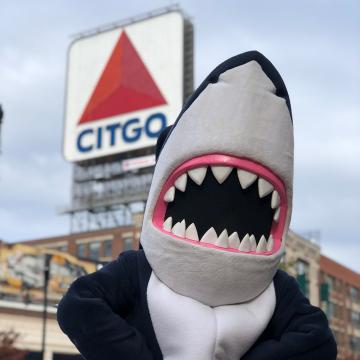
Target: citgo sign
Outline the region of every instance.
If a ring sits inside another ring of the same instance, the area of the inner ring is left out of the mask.
[[[183,16],[178,12],[174,11],[119,28],[76,40],[69,49],[64,137],[64,155],[68,161],[79,161],[126,152],[154,145],[158,136],[163,128],[174,122],[183,102],[183,51],[184,45]]]

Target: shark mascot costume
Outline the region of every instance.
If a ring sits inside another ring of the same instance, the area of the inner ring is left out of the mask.
[[[283,360],[310,360],[317,359],[332,360],[336,358],[336,345],[325,316],[320,309],[313,307],[301,293],[295,280],[277,268],[285,249],[285,240],[291,216],[293,177],[293,128],[290,101],[283,80],[272,64],[260,53],[253,51],[233,57],[219,65],[206,79],[188,100],[174,125],[166,129],[158,139],[157,150],[158,158],[147,203],[140,240],[143,249],[124,253],[116,260],[97,272],[80,278],[75,281],[59,305],[58,318],[60,326],[87,360],[157,359],[174,360]]]

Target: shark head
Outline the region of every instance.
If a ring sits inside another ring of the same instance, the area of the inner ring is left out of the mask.
[[[156,276],[172,290],[211,306],[239,303],[253,299],[266,289],[271,282],[284,252],[285,240],[291,217],[293,173],[293,128],[290,101],[283,80],[273,65],[260,53],[252,51],[231,58],[219,65],[205,80],[186,103],[175,123],[158,141],[158,158],[146,207],[142,231],[140,239],[147,258]]]

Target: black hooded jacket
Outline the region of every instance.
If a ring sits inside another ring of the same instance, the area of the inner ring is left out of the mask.
[[[147,286],[152,271],[143,251],[125,251],[119,258],[93,274],[84,276],[75,281],[60,303],[58,309],[58,320],[61,328],[69,337],[86,360],[159,360],[163,358],[152,324],[147,304]],[[295,279],[279,269],[274,278],[276,298],[276,307],[272,318],[264,332],[248,352],[243,356],[241,360],[335,360],[337,352],[336,345],[324,313],[318,308],[311,305],[301,292]]]

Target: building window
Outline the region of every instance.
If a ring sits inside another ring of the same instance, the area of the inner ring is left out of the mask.
[[[337,279],[335,281],[335,291],[340,292],[344,291],[343,290],[343,282],[341,280]]]
[[[351,301],[356,303],[360,302],[360,293],[359,289],[354,287],[350,287],[350,295]]]
[[[356,311],[350,311],[350,316],[352,325],[355,327],[360,329],[360,313]]]
[[[53,353],[53,355],[52,360],[83,360],[84,358],[80,355],[73,354],[69,354]],[[33,358],[29,358],[29,360],[33,360]],[[26,359],[28,360],[28,358]]]
[[[325,282],[320,285],[320,298],[321,302],[329,303],[329,284]]]
[[[334,291],[335,285],[335,278],[332,276],[326,274],[324,277],[324,281],[328,284],[329,288],[330,293],[333,289]]]
[[[329,302],[327,307],[327,311],[326,311],[328,319],[330,320],[334,317],[335,309],[335,304],[331,302]]]
[[[337,304],[332,302],[329,302],[327,310],[327,315],[330,321],[332,318],[343,319],[344,316],[343,312],[343,308]]]
[[[335,338],[335,340],[337,344],[341,343],[341,339],[340,332],[333,330],[332,331],[332,332]]]
[[[309,296],[309,264],[305,261],[298,259],[296,263],[296,272],[297,276],[296,277],[299,284],[299,286],[304,295],[307,297]]]
[[[96,241],[89,243],[89,258],[93,260],[98,260],[100,256],[100,242],[97,241],[95,242]]]
[[[360,337],[351,337],[350,341],[350,345],[351,349],[355,352],[360,352]]]
[[[123,251],[132,250],[133,248],[133,239],[131,238],[125,238],[123,241]]]
[[[112,255],[112,240],[110,239],[108,240],[104,240],[103,243],[103,251],[104,257],[111,257]]]
[[[66,244],[67,245],[63,245],[55,247],[53,248],[56,250],[62,252],[67,252],[68,250],[68,245]]]
[[[309,268],[309,264],[305,261],[298,259],[296,263],[296,267],[297,275],[299,275],[308,274]]]
[[[79,258],[85,258],[86,256],[86,244],[84,243],[80,243],[76,245],[76,253]]]
[[[26,353],[26,359],[33,360],[41,360],[42,358],[42,354],[41,352],[31,351]]]

